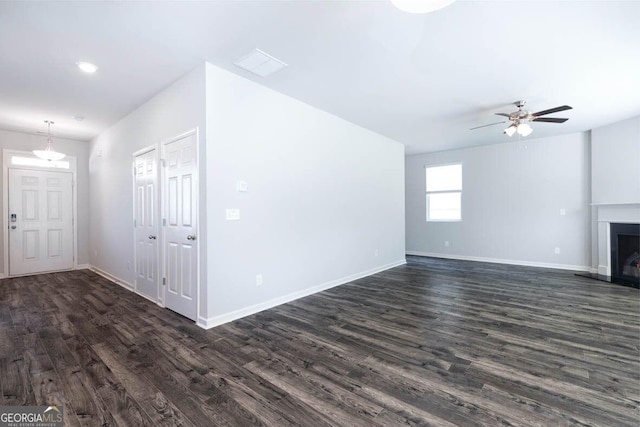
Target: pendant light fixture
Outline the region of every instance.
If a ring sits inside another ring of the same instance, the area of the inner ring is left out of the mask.
[[[50,161],[54,161],[59,160],[65,157],[65,154],[57,152],[53,149],[53,144],[51,136],[50,128],[55,122],[48,120],[44,120],[48,127],[47,136],[47,142],[45,150],[33,150],[34,155],[35,155],[39,158]]]

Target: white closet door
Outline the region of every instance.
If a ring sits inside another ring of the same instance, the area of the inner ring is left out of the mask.
[[[165,292],[165,306],[192,320],[196,320],[197,310],[198,274],[198,266],[196,237],[198,188],[197,179],[197,138],[195,132],[175,141],[163,145],[164,170],[163,179],[163,216],[166,221],[163,240],[164,268],[166,281]]]
[[[73,181],[71,173],[20,169],[10,168],[8,175],[9,203],[9,275],[21,275],[70,269],[74,267],[73,207]]]
[[[152,150],[135,157],[134,163],[135,181],[134,200],[135,222],[135,288],[137,292],[157,302],[159,293],[158,268],[158,216],[157,161],[156,150]]]

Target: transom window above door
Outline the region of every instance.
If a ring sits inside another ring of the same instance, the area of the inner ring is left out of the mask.
[[[15,155],[11,155],[11,164],[15,166],[27,166],[49,168],[65,169],[69,169],[70,165],[69,161],[54,161],[42,159],[34,157],[21,156]]]

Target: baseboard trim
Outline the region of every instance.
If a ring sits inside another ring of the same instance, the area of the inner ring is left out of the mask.
[[[134,285],[107,272],[99,268],[89,264],[88,269],[116,284],[121,286],[127,290],[134,291]]]
[[[197,322],[196,321],[197,326],[198,326],[204,329],[208,329],[214,326],[207,326],[208,324],[208,319],[204,317],[199,316]]]
[[[77,270],[85,269],[89,269],[92,267],[88,264],[78,264],[72,269]],[[7,275],[3,273],[0,273],[0,280],[3,279],[7,278]],[[18,277],[20,276],[15,276]]]
[[[406,251],[407,255],[421,256],[439,258],[459,260],[482,262],[503,264],[554,269],[590,272],[592,271],[592,267],[585,266],[550,263],[504,259],[481,257],[462,255],[448,254],[427,252],[415,251]]]
[[[162,307],[162,305],[159,301],[155,300],[148,296],[138,292],[135,289],[135,285],[128,282],[102,270],[92,265],[88,265],[88,269],[98,274],[112,282],[132,292],[141,297],[146,299],[151,302]]]
[[[198,317],[197,325],[205,329],[208,329],[239,319],[307,296],[362,278],[402,265],[406,264],[406,260],[402,259],[379,267],[327,282],[299,291],[295,292],[263,302],[209,318]]]
[[[89,266],[84,267],[85,265],[84,263],[82,266],[78,266],[68,269],[57,270],[40,272],[21,274],[10,276],[3,273],[0,273],[0,279],[11,278],[27,277],[36,275],[45,274],[52,274],[77,270],[87,268],[89,268]]]

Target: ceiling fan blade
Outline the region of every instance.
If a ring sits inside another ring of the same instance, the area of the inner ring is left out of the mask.
[[[567,118],[533,118],[532,121],[539,122],[558,123],[563,123],[567,121],[569,119]]]
[[[507,123],[509,121],[501,121],[503,122],[498,122],[490,124],[480,126],[472,128],[469,130],[473,130],[486,127],[495,125],[503,123]]]
[[[573,108],[567,105],[565,105],[541,111],[532,114],[532,116],[537,117],[544,115],[551,114],[557,112],[564,111],[572,109]]]
[[[506,117],[510,117],[510,115],[506,113],[495,113],[495,115],[497,115]]]

